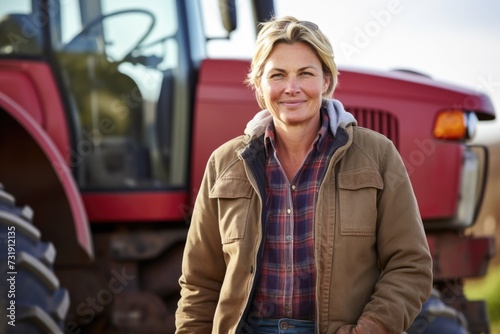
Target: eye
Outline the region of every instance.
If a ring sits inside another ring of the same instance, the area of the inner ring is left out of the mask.
[[[273,79],[278,79],[283,77],[283,74],[281,73],[274,73],[270,75],[270,78]]]
[[[315,75],[311,72],[303,71],[305,72],[301,72],[300,75],[302,76],[306,76],[306,77]]]

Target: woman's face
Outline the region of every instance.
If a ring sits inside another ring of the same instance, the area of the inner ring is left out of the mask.
[[[322,94],[327,91],[331,79],[324,76],[320,60],[306,43],[299,42],[292,44],[277,44],[264,65],[263,75],[258,88],[260,93],[263,97],[267,108],[274,117],[275,125],[279,127],[306,125],[312,122],[319,122],[319,111],[322,99]]]

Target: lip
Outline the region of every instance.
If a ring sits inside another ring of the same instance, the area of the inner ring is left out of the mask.
[[[306,102],[305,100],[284,100],[286,101],[282,101],[279,103],[285,106],[291,107],[295,107],[300,105]]]

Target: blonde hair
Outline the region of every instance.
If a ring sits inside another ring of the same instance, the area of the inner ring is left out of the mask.
[[[338,79],[338,71],[334,59],[333,49],[331,44],[327,37],[322,33],[316,24],[308,21],[301,21],[291,16],[285,16],[280,18],[274,17],[268,21],[260,24],[260,30],[256,41],[254,54],[251,62],[251,66],[245,81],[249,86],[255,90],[256,98],[261,108],[265,108],[264,98],[258,92],[257,88],[262,77],[265,63],[276,45],[281,43],[292,44],[296,42],[302,42],[308,44],[319,59],[322,65],[322,69],[325,75],[331,78],[329,87],[322,97],[327,98],[332,95],[337,85]]]

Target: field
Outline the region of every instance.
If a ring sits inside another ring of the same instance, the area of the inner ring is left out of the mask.
[[[479,280],[471,280],[466,283],[464,292],[468,299],[473,300],[486,300],[488,307],[488,311],[491,323],[491,334],[500,334],[500,265],[490,268],[486,276]]]

